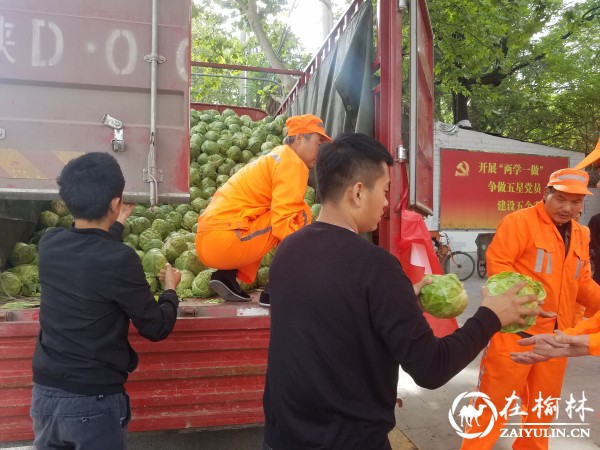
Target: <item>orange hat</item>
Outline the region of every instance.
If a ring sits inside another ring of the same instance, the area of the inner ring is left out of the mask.
[[[326,141],[331,142],[332,140],[325,132],[323,121],[315,115],[309,114],[291,117],[286,120],[287,136],[294,136],[300,134],[304,134],[317,133],[326,139]]]
[[[593,195],[587,188],[589,177],[587,172],[580,170],[567,168],[555,171],[550,176],[550,177],[547,187],[553,186],[558,191],[574,194],[580,194]]]

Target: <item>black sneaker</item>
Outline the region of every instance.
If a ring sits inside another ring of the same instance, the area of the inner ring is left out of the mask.
[[[251,300],[250,296],[242,290],[236,280],[237,269],[231,270],[218,270],[213,273],[209,282],[209,286],[223,299],[227,301],[247,302]]]
[[[267,283],[264,288],[260,295],[258,304],[262,306],[270,308],[270,296],[269,287]]]

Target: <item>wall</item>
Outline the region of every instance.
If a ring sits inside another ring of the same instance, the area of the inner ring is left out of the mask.
[[[583,159],[585,155],[581,153],[567,150],[500,137],[461,128],[451,125],[436,123],[434,134],[434,214],[426,218],[425,221],[429,230],[439,230],[440,194],[441,185],[440,168],[440,148],[470,150],[487,152],[528,154],[569,157],[571,168]],[[459,250],[476,253],[475,239],[479,233],[494,232],[494,229],[484,230],[443,230],[448,233],[452,246],[455,250]],[[598,195],[586,196],[586,204],[581,222],[586,225],[592,215],[600,212],[600,190],[595,188],[590,190]]]

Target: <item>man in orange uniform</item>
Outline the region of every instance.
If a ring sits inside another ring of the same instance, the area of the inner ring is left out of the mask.
[[[576,310],[576,301],[586,307],[597,308],[600,301],[600,287],[591,278],[589,260],[589,234],[573,219],[583,207],[585,194],[591,194],[587,188],[589,177],[586,172],[573,169],[561,169],[551,174],[548,184],[544,191],[543,200],[534,206],[511,213],[500,222],[493,240],[486,253],[488,273],[492,275],[505,271],[518,272],[542,283],[547,294],[544,305],[546,311],[558,313],[538,317],[535,325],[526,331],[532,335],[543,334],[572,327]],[[560,398],[562,382],[567,362],[566,358],[558,358],[531,365],[522,365],[511,360],[510,353],[522,351],[518,335],[506,333],[496,333],[482,356],[478,390],[490,397],[499,413],[506,408],[507,401],[514,395],[519,395],[527,384],[530,402],[540,398]],[[489,407],[484,407],[478,422],[467,430],[468,434],[480,432],[485,436],[463,440],[462,449],[492,449],[507,418],[499,414],[489,434],[485,433],[487,427],[494,419]],[[551,422],[554,416],[542,414],[540,418],[533,412],[527,416],[523,416],[523,426],[532,431],[528,437],[518,437],[513,444],[513,449],[548,449],[547,425],[527,425],[527,423]],[[524,404],[521,411],[532,411],[529,406]]]
[[[311,222],[311,212],[304,199],[310,169],[314,167],[319,147],[323,142],[332,140],[326,135],[322,120],[311,114],[289,117],[286,122],[287,136],[284,145],[276,147],[268,154],[247,165],[228,180],[214,195],[206,210],[198,219],[196,246],[198,257],[206,266],[219,269],[213,273],[209,286],[223,299],[231,301],[247,301],[251,298],[239,286],[236,277],[246,283],[252,283],[256,276],[262,257],[286,237]],[[264,307],[270,305],[267,287],[261,295],[260,302]]]

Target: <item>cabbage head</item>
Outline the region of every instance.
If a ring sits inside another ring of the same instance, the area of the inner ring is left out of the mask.
[[[21,242],[17,242],[14,246],[9,256],[9,261],[12,266],[16,266],[22,264],[29,264],[34,262],[36,258],[36,245],[32,244],[28,244]]]
[[[150,248],[146,253],[142,259],[142,263],[144,270],[144,272],[156,275],[160,272],[160,270],[165,268],[167,263],[167,259],[160,249],[156,248]]]
[[[23,284],[20,278],[15,274],[9,271],[0,273],[0,297],[4,297],[7,296],[11,297],[18,296],[23,288]]]
[[[319,203],[314,203],[311,207],[312,222],[318,221],[316,220],[318,219],[321,209],[321,204]]]
[[[462,283],[455,274],[450,274],[440,275],[430,274],[423,277],[432,280],[432,283],[422,286],[419,297],[419,301],[423,310],[435,317],[440,318],[452,318],[458,316],[464,311],[468,304],[468,297],[466,292]]]
[[[316,194],[315,189],[310,186],[307,186],[305,193],[304,200],[306,204],[310,207],[312,207],[315,202],[315,198]]]
[[[65,216],[69,214],[69,211],[65,203],[61,200],[55,200],[51,201],[51,211],[58,215],[60,217]]]
[[[162,247],[163,252],[167,258],[168,261],[173,264],[180,255],[188,248],[186,239],[183,235],[179,234],[174,234],[169,236],[165,242]]]
[[[157,278],[154,274],[150,273],[145,273],[146,280],[148,283],[150,287],[150,289],[152,293],[156,293],[158,290],[158,286],[159,286]]]
[[[209,284],[213,271],[212,269],[208,269],[198,273],[194,279],[192,283],[192,291],[195,297],[206,298],[215,295],[215,292],[210,288]]]
[[[21,295],[30,296],[39,293],[39,276],[38,267],[34,265],[30,264],[22,264],[11,268],[9,271],[18,276],[23,284]]]
[[[151,248],[155,247],[154,243],[150,244],[153,240],[157,240],[161,241],[160,245],[162,248],[162,237],[159,231],[155,230],[151,228],[146,228],[139,236],[139,246],[143,251],[147,252]]]
[[[41,211],[39,218],[39,227],[40,229],[52,227],[56,227],[58,223],[59,216],[53,212],[48,210],[49,211]]]
[[[196,275],[203,271],[207,269],[205,265],[198,258],[195,250],[184,250],[181,254],[175,261],[174,265],[177,269],[182,270],[188,270]]]
[[[149,219],[145,217],[141,216],[142,217],[135,217],[131,218],[130,223],[129,221],[130,229],[132,234],[139,235],[145,230],[151,227],[151,223]]]
[[[179,297],[191,297],[192,289],[192,284],[195,278],[195,274],[187,270],[181,270],[181,280],[179,284],[176,289],[176,291]]]
[[[256,283],[258,287],[265,287],[268,282],[269,274],[269,267],[265,266],[266,267],[260,267],[257,273]]]
[[[191,231],[193,226],[198,222],[198,220],[199,214],[194,211],[187,211],[183,217],[181,225],[185,230]]]
[[[546,297],[546,293],[541,282],[535,281],[528,276],[513,272],[503,272],[489,277],[485,285],[491,295],[498,295],[505,292],[517,283],[525,280],[528,284],[518,291],[516,295],[521,295],[536,294],[538,301],[533,301],[522,305],[529,308],[535,308],[539,302],[543,302],[544,298]],[[537,316],[522,316],[527,325],[523,326],[516,324],[511,324],[504,327],[499,331],[507,333],[516,333],[526,330],[535,324]]]

